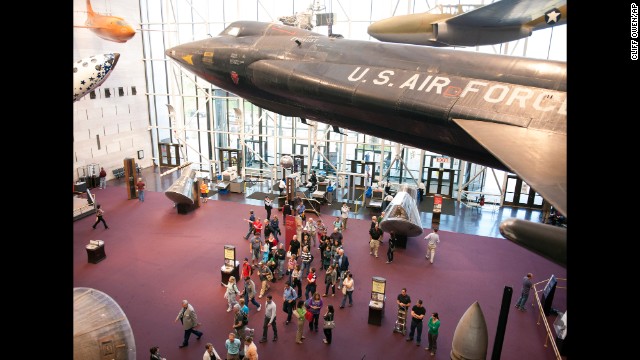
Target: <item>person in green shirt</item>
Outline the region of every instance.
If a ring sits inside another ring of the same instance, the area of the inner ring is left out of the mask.
[[[440,322],[438,313],[434,312],[431,317],[428,321],[428,347],[424,350],[430,351],[430,355],[436,355],[437,345],[438,330],[440,326]]]

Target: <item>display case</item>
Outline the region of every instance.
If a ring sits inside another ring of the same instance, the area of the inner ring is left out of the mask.
[[[237,282],[240,280],[239,271],[239,263],[236,259],[236,251],[235,246],[231,245],[224,245],[224,263],[221,268],[221,281],[223,286],[227,284],[229,280],[229,277],[234,276]]]
[[[386,287],[386,279],[379,277],[372,277],[372,287],[370,300],[369,305],[369,310],[368,323],[375,325],[381,325],[382,319],[384,313],[384,309],[386,297],[385,295]]]

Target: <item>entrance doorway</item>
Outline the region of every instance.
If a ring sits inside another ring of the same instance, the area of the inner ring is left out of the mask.
[[[511,174],[507,174],[507,181],[503,204],[507,206],[541,209],[543,204],[543,197],[521,179],[515,175]]]
[[[455,174],[455,170],[450,169],[430,168],[428,169],[427,186],[426,191],[428,196],[429,195],[439,194],[449,198],[453,197],[453,193]]]

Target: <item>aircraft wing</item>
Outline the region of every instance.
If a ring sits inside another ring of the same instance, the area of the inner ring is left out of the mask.
[[[567,216],[566,135],[546,131],[486,122],[470,120],[454,119],[454,121],[482,145],[562,213]]]
[[[566,6],[567,0],[501,0],[456,16],[446,20],[446,24],[470,27],[507,27],[520,26],[528,23],[536,19],[544,18],[547,12],[551,10]],[[552,21],[557,21],[553,17]]]

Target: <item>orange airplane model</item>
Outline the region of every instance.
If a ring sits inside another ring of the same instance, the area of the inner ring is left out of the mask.
[[[87,0],[87,19],[84,26],[76,26],[90,29],[100,37],[106,40],[123,43],[132,38],[135,34],[135,30],[121,17],[103,15],[93,11],[89,0]]]

